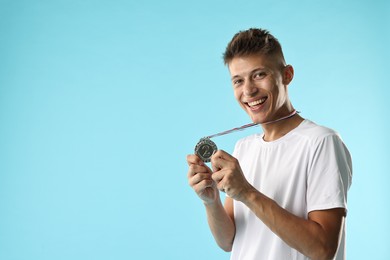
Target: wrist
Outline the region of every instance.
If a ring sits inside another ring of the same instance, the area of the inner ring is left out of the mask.
[[[251,186],[250,188],[246,190],[241,193],[240,199],[237,199],[240,201],[245,204],[247,204],[256,199],[261,193],[253,187]]]
[[[218,194],[212,199],[202,200],[205,207],[212,207],[218,205],[222,205],[222,204],[219,194]]]

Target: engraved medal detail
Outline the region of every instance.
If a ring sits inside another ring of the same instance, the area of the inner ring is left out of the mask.
[[[206,136],[205,138],[201,138],[199,142],[197,144],[195,148],[195,154],[199,156],[202,160],[204,162],[210,162],[211,156],[217,151],[217,147],[215,143],[208,138]]]

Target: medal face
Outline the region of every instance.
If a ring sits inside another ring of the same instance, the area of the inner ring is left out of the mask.
[[[204,162],[210,162],[211,156],[217,151],[217,147],[215,143],[208,138],[202,138],[197,144],[195,148],[195,154],[199,156]]]

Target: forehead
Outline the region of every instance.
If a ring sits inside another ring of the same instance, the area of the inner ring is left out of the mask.
[[[271,70],[278,69],[280,62],[276,56],[272,55],[254,54],[256,55],[240,56],[236,57],[232,59],[228,65],[229,70],[232,77],[236,76],[240,76],[251,72],[258,69],[266,69]]]

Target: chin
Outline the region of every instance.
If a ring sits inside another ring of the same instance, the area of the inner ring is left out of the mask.
[[[261,124],[266,121],[265,120],[264,118],[260,118],[257,116],[250,116],[251,119],[253,123],[260,124]]]

